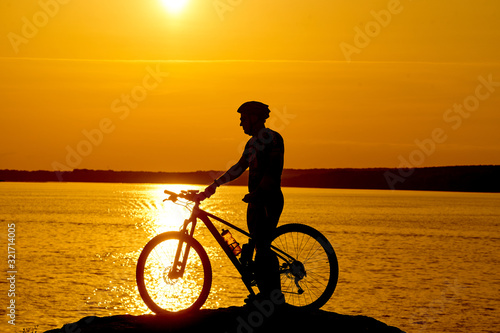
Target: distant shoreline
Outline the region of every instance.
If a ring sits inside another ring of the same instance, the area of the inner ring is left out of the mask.
[[[475,165],[473,166],[456,166],[430,167],[409,169],[387,168],[348,168],[326,169],[284,169],[282,177],[282,187],[289,187],[364,189],[422,190],[433,191],[488,192],[500,192],[500,165]],[[209,184],[223,172],[221,171],[166,172],[122,171],[77,169],[71,171],[44,171],[0,170],[0,181],[19,182],[89,182],[122,183]],[[244,175],[229,185],[246,185],[248,175]]]

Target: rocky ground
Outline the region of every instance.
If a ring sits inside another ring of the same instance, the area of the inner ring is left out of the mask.
[[[251,307],[233,307],[217,309],[204,309],[188,315],[161,316],[157,315],[142,315],[138,316],[126,315],[119,315],[107,317],[85,317],[75,323],[65,325],[61,328],[48,331],[44,333],[98,333],[105,332],[142,333],[163,332],[167,333],[174,332],[194,332],[249,333],[282,332],[286,333],[303,332],[309,333],[316,332],[336,332],[341,333],[345,332],[354,333],[358,332],[402,333],[400,329],[389,326],[373,318],[362,316],[350,316],[319,310],[309,311],[293,309],[277,309],[271,304],[258,304]]]

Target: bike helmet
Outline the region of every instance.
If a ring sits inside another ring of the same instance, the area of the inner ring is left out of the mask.
[[[269,118],[270,111],[268,105],[255,101],[244,102],[238,109],[237,112],[243,114],[255,115],[259,117],[259,119],[265,120],[265,119]]]

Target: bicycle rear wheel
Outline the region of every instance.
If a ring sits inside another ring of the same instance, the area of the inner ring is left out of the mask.
[[[180,314],[199,309],[205,303],[210,291],[212,279],[211,265],[205,250],[200,243],[190,236],[177,232],[166,232],[155,237],[148,242],[140,255],[136,270],[136,277],[139,293],[148,307],[157,314]],[[180,261],[188,250],[188,259],[183,274],[179,274],[179,264],[174,264],[175,256],[180,243],[182,250]]]
[[[334,250],[327,238],[315,229],[306,225],[298,224],[288,224],[278,227],[272,245],[279,255],[281,287],[287,304],[295,307],[313,309],[318,309],[324,305],[331,297],[336,287],[338,279],[338,261]],[[285,255],[280,254],[280,250],[291,258],[284,260]]]

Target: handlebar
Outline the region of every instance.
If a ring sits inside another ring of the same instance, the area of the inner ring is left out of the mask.
[[[177,193],[172,192],[167,190],[164,190],[164,193],[170,195],[171,197],[173,196],[177,196]],[[167,200],[170,198],[166,199]]]
[[[172,192],[164,189],[164,193],[169,195],[169,197],[163,201],[170,200],[174,202],[179,198],[185,199],[191,201],[199,203],[201,201],[198,195],[200,191],[196,190],[190,190],[184,191],[184,190],[179,193]]]

